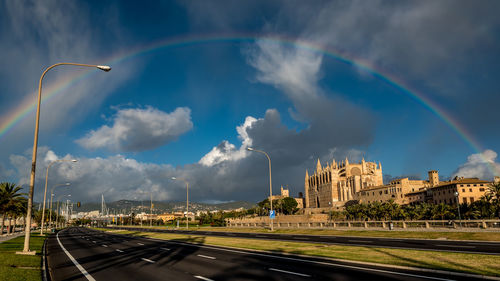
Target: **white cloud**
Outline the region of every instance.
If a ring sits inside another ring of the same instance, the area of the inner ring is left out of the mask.
[[[310,51],[294,48],[287,48],[281,44],[271,43],[261,40],[256,42],[256,49],[251,53],[248,59],[249,64],[256,68],[258,72],[256,77],[259,82],[270,84],[282,90],[293,100],[297,102],[306,97],[311,99],[318,94],[317,82],[322,59],[322,55],[317,54]]]
[[[193,125],[191,120],[190,109],[185,107],[180,107],[176,109],[171,113],[167,113],[151,107],[143,109],[122,109],[117,112],[113,119],[113,124],[110,126],[105,125],[98,129],[90,132],[84,137],[78,140],[77,143],[88,149],[92,149],[107,148],[116,151],[140,151],[152,149],[175,140],[181,135],[192,129]]]
[[[200,159],[198,163],[206,166],[213,166],[220,163],[224,161],[234,161],[239,160],[247,156],[246,148],[251,147],[252,145],[252,140],[248,134],[247,129],[251,128],[253,123],[259,120],[253,117],[247,116],[243,125],[237,126],[238,138],[241,140],[242,144],[238,150],[235,145],[230,143],[226,140],[222,141],[218,146],[212,148],[212,150]]]
[[[460,176],[468,178],[475,177],[482,179],[491,180],[495,176],[500,176],[500,163],[496,163],[497,153],[492,150],[486,150],[481,153],[471,155],[467,158],[467,162],[461,165],[454,173],[451,177]]]

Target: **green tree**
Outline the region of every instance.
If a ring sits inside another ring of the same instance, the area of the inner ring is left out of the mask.
[[[495,182],[497,183],[490,184],[490,185],[486,193],[491,199],[492,207],[494,213],[500,218],[500,182]]]
[[[283,214],[288,215],[290,215],[294,213],[298,210],[297,207],[298,203],[297,202],[294,198],[288,197],[286,197],[281,200],[281,207]]]
[[[0,213],[2,216],[2,221],[0,229],[0,234],[3,234],[4,226],[4,222],[7,215],[12,212],[18,202],[19,198],[21,198],[25,194],[20,192],[22,187],[19,186],[13,183],[3,182],[0,185]]]

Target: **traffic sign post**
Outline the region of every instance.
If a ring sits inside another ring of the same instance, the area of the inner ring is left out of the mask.
[[[270,219],[275,219],[275,210],[271,210],[269,215]]]

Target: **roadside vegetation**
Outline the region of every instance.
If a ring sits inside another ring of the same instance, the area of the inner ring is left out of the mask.
[[[314,256],[345,260],[402,266],[425,268],[468,273],[493,276],[500,276],[500,256],[443,252],[396,249],[349,246],[329,245],[310,243],[290,242],[236,238],[226,238],[195,235],[170,234],[142,232],[121,230],[110,230],[115,234],[121,234],[153,238],[162,239],[170,241],[183,242],[198,244],[231,247],[254,250]],[[107,229],[99,229],[97,230],[110,231]]]
[[[42,248],[45,237],[33,234],[30,240],[30,249],[36,251],[36,255],[32,256],[26,255],[16,255],[15,251],[22,251],[24,243],[24,236],[20,236],[16,238],[0,243],[0,281],[8,281],[35,281],[42,280],[41,271]]]

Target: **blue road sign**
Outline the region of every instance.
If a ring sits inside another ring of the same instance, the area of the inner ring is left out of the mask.
[[[269,215],[270,217],[270,219],[274,219],[275,217],[275,210],[271,210]]]

